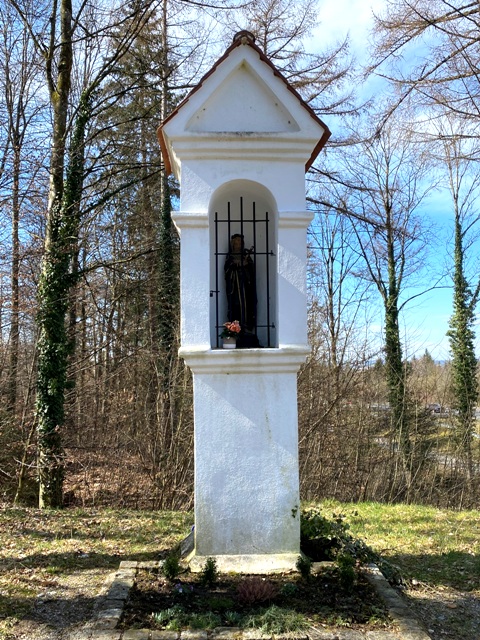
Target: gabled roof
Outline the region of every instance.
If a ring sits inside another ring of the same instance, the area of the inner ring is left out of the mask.
[[[279,100],[256,73],[254,68],[245,61],[228,76],[222,79],[215,95],[207,97],[208,109],[198,104],[197,97],[215,74],[239,47],[246,47],[254,51],[263,64],[267,65],[282,85],[296,100],[296,110],[301,109],[301,118],[305,123],[305,115],[311,120],[316,136],[320,135],[305,165],[305,172],[309,169],[330,136],[329,129],[302,98],[255,43],[253,34],[247,31],[241,31],[235,35],[231,45],[182,102],[172,111],[159,128],[157,132],[167,172],[172,173],[172,164],[176,162],[175,154],[167,131],[169,124],[183,113],[183,125],[190,135],[202,137],[208,132],[226,136],[241,135],[245,137],[259,135],[266,137],[283,133],[285,138],[294,135],[300,128],[295,119],[295,113]],[[233,107],[229,103],[231,84],[240,82],[242,86],[242,109],[236,109],[237,116],[242,122],[241,126],[235,120],[232,126],[239,126],[238,130],[229,126],[228,115]],[[254,105],[248,102],[255,100],[256,107],[262,101],[269,110],[263,118],[256,113],[255,130],[250,130],[242,125],[248,121],[250,107],[254,110]],[[224,109],[224,118],[217,131],[215,120],[219,108]],[[263,88],[263,92],[255,90],[258,86]],[[191,106],[193,102],[197,102],[196,106]]]

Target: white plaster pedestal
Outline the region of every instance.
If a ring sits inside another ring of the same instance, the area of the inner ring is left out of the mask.
[[[195,546],[191,559],[191,570],[200,570],[208,557],[215,557],[219,570],[258,573],[289,570],[294,568],[300,552],[297,411],[297,371],[307,355],[306,348],[285,347],[276,349],[207,350],[182,348],[180,354],[192,370],[194,379],[195,443]]]

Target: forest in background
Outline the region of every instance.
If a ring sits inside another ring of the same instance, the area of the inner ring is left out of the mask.
[[[301,489],[303,499],[406,501],[465,508],[478,506],[480,498],[480,432],[475,413],[478,398],[475,323],[480,284],[475,244],[478,232],[478,83],[480,9],[478,3],[419,0],[390,0],[377,18],[368,67],[359,68],[346,40],[326,50],[306,51],[304,43],[314,29],[321,0],[196,3],[191,0],[137,0],[105,7],[86,1],[0,0],[0,222],[0,495],[6,500],[51,506],[73,504],[172,509],[191,508],[193,500],[193,424],[191,375],[177,355],[179,335],[178,237],[169,217],[178,200],[178,184],[166,174],[155,133],[158,126],[230,44],[235,31],[246,28],[288,81],[335,133],[307,176],[307,203],[316,216],[309,232],[309,335],[312,352],[299,374],[299,434]],[[453,309],[449,332],[451,360],[437,364],[428,353],[406,359],[406,339],[400,330],[402,314],[420,292],[440,286],[451,286]],[[452,226],[449,262],[441,273],[432,266],[433,234],[420,211],[439,187],[450,196]],[[373,75],[383,78],[383,92],[371,100],[362,99],[362,87]]]

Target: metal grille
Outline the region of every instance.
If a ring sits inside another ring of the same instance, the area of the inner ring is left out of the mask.
[[[254,324],[246,333],[256,337],[258,344],[249,346],[275,347],[275,305],[272,299],[272,283],[276,273],[275,255],[271,248],[272,240],[272,224],[268,211],[257,212],[255,200],[251,204],[251,209],[247,213],[244,209],[244,197],[239,197],[239,206],[232,206],[232,202],[228,201],[224,213],[214,212],[214,257],[215,261],[214,276],[215,280],[210,295],[215,298],[215,320],[216,348],[221,346],[220,334],[225,321],[241,318],[222,318],[221,310],[225,307],[226,292],[225,277],[225,265],[231,251],[231,239],[233,235],[240,235],[242,239],[242,258],[247,256],[253,264],[254,277],[253,282],[255,303]]]

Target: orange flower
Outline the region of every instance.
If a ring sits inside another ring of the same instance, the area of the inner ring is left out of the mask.
[[[238,320],[235,320],[231,322],[226,322],[222,325],[226,328],[222,331],[221,337],[236,337],[241,331],[241,326]]]

